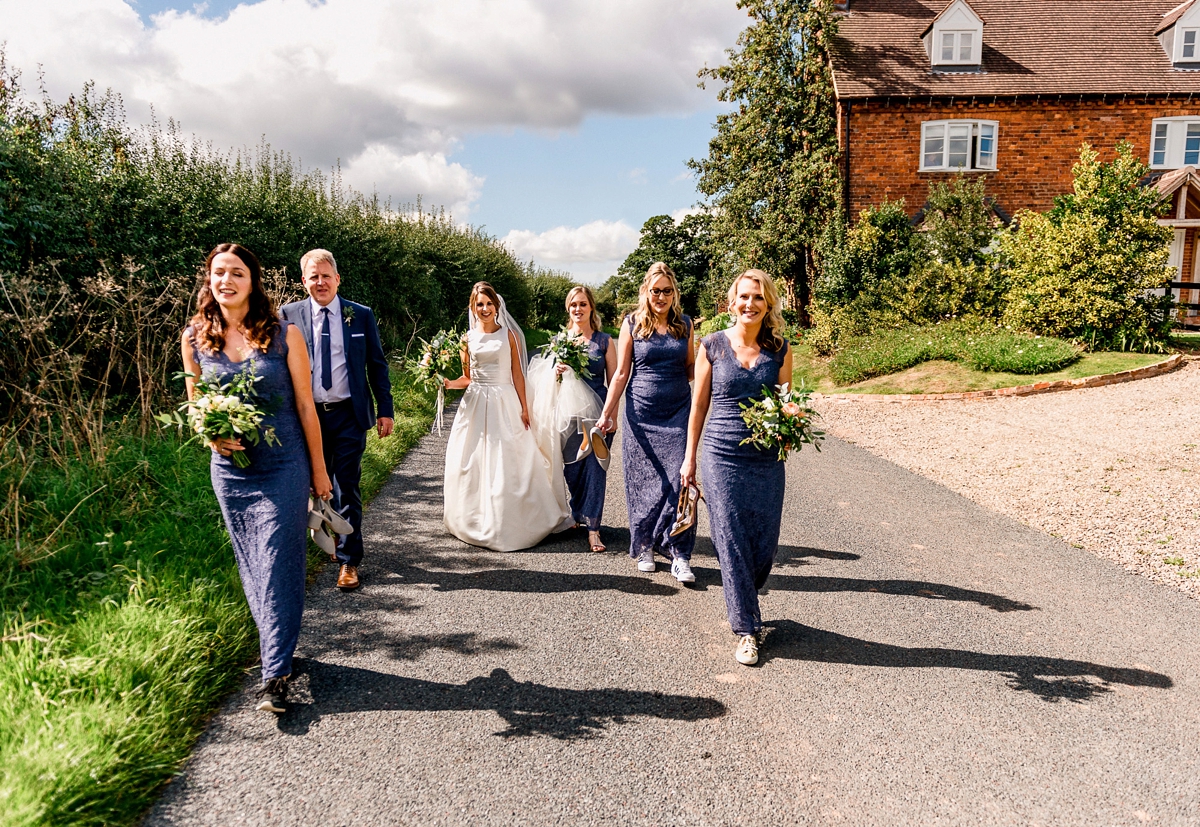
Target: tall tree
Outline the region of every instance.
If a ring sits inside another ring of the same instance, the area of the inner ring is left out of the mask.
[[[710,217],[706,214],[688,215],[678,223],[669,215],[653,216],[642,225],[638,247],[628,255],[615,276],[605,285],[613,292],[615,300],[622,305],[636,302],[638,290],[647,271],[654,262],[662,261],[669,265],[676,274],[680,286],[681,300],[685,312],[696,316],[711,310],[707,295],[711,263],[708,251]]]
[[[836,106],[829,55],[829,41],[837,29],[832,0],[738,0],[738,7],[748,12],[752,24],[739,35],[736,48],[727,51],[729,64],[701,71],[699,76],[721,82],[719,101],[738,104],[733,111],[719,115],[707,158],[688,162],[698,176],[697,188],[708,198],[713,215],[712,234],[718,256],[729,268],[760,267],[781,280],[790,306],[804,318],[809,299],[814,245],[838,204],[839,186]]]

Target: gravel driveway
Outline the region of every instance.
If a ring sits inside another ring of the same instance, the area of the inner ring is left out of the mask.
[[[943,484],[975,502],[1106,558],[1133,572],[1179,588],[1194,597],[1200,597],[1200,362],[1192,361],[1173,373],[1130,383],[1030,397],[964,402],[869,403],[826,399],[818,403],[826,430],[898,465]]]

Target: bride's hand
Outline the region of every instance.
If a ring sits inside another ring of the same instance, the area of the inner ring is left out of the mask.
[[[561,362],[556,365],[555,369],[555,373],[558,377],[562,375],[572,369],[567,365]]]
[[[521,420],[526,430],[530,429],[530,420],[528,412],[525,408],[522,408],[521,415]]]

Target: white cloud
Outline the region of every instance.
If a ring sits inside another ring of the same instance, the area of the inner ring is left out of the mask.
[[[444,205],[455,218],[462,220],[467,218],[471,204],[479,197],[484,180],[458,163],[449,163],[444,153],[421,152],[404,155],[383,144],[372,144],[342,168],[343,180],[360,191],[367,193],[420,193],[426,205]],[[397,209],[403,204],[393,204]]]
[[[512,230],[501,241],[520,258],[533,260],[539,265],[570,272],[583,281],[596,282],[612,275],[620,264],[637,246],[640,232],[622,220],[616,222],[597,220],[578,227],[561,226],[540,233],[526,230]]]
[[[250,146],[265,138],[311,166],[330,168],[338,159],[379,186],[381,194],[401,201],[415,198],[418,186],[438,187],[437,196],[462,204],[478,196],[481,180],[446,158],[458,137],[472,130],[519,127],[557,129],[577,127],[588,114],[642,115],[696,111],[711,101],[694,87],[696,69],[719,61],[745,20],[730,0],[471,0],[267,0],[239,6],[219,20],[194,11],[161,13],[145,24],[126,0],[0,0],[9,63],[33,77],[41,66],[51,95],[60,99],[90,79],[121,92],[133,120],[148,120],[151,107],[219,146]]]

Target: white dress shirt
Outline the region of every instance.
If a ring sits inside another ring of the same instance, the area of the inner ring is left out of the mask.
[[[312,298],[309,299],[312,318],[313,359],[312,382],[314,401],[318,403],[330,403],[342,401],[351,398],[345,347],[345,335],[340,298],[336,297],[324,308]],[[331,361],[332,387],[327,391],[322,387],[321,378],[322,329],[325,317],[322,311],[327,308],[330,312],[329,319],[329,328],[331,336]]]

